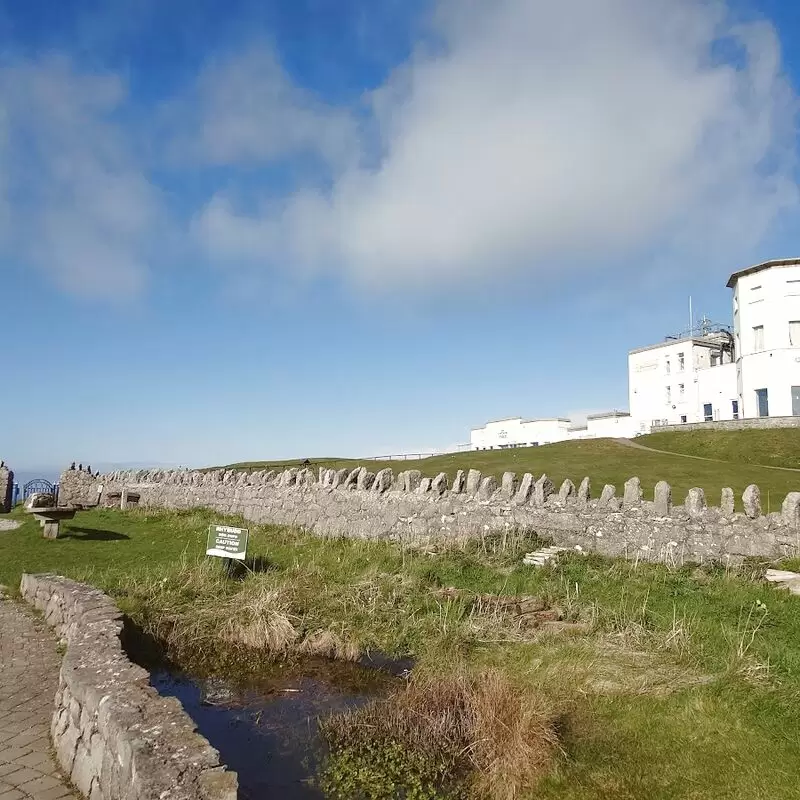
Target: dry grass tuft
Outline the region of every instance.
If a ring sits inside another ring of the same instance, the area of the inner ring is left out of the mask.
[[[357,645],[350,641],[345,640],[332,631],[326,630],[319,630],[308,634],[299,646],[297,652],[306,655],[348,661],[357,661],[361,653]]]
[[[223,641],[273,653],[284,653],[290,649],[298,637],[298,632],[288,616],[288,610],[279,590],[262,585],[255,584],[254,589],[232,597],[219,612],[220,627],[219,636]]]
[[[367,747],[376,743],[398,745],[409,755],[435,763],[444,783],[465,777],[475,796],[497,800],[514,800],[535,786],[551,765],[558,748],[554,714],[551,705],[537,691],[521,691],[496,670],[474,676],[459,675],[443,679],[414,678],[388,698],[357,710],[331,717],[322,724],[323,731],[332,747]]]

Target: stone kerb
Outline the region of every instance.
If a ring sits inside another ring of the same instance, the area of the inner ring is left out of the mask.
[[[97,589],[56,576],[24,574],[20,585],[22,597],[44,613],[46,621],[66,643],[50,732],[57,760],[76,788],[89,800],[237,800],[237,775],[220,764],[218,752],[195,729],[195,725],[175,698],[161,698],[149,684],[148,672],[129,661],[121,645],[122,617],[112,600]]]

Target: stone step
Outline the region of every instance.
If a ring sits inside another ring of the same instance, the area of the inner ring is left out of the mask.
[[[785,588],[792,594],[800,596],[800,573],[783,570],[767,569],[764,576],[767,581],[774,583],[780,588]]]
[[[525,554],[523,561],[524,565],[535,566],[542,566],[567,548],[562,547],[548,546],[533,552]]]

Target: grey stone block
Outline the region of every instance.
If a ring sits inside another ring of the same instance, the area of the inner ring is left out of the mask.
[[[689,490],[685,503],[685,509],[691,518],[698,517],[705,514],[707,507],[705,495],[702,488],[695,487]]]
[[[785,498],[782,505],[781,514],[783,522],[794,529],[800,528],[800,492],[790,492]]]
[[[744,512],[749,519],[754,519],[762,515],[761,507],[760,490],[757,485],[752,484],[747,486],[742,495]]]
[[[439,496],[443,495],[448,490],[448,477],[446,473],[440,472],[433,480],[431,484],[431,491],[435,494]]]
[[[583,507],[587,506],[591,498],[591,483],[589,477],[584,477],[579,486],[577,492],[577,500],[579,505]]]
[[[669,517],[672,511],[672,492],[670,484],[665,481],[660,481],[655,485],[654,496],[654,513],[660,517]]]
[[[530,472],[525,472],[521,480],[514,499],[516,504],[520,505],[524,505],[528,503],[532,494],[534,485],[534,477]]]
[[[636,507],[640,505],[642,500],[643,494],[639,477],[633,477],[624,483],[623,503],[623,507]]]
[[[466,493],[471,496],[473,496],[477,494],[481,484],[482,476],[480,470],[470,469],[467,476],[466,487]]]
[[[501,498],[510,500],[513,496],[516,490],[516,473],[508,471],[503,474],[501,481]]]
[[[485,501],[489,500],[497,489],[497,480],[492,476],[486,476],[481,482],[478,492],[478,499]]]
[[[725,517],[733,517],[735,510],[735,498],[733,490],[727,487],[722,489],[721,494],[721,503],[720,508],[721,514]]]
[[[554,493],[555,489],[554,485],[547,475],[543,474],[535,483],[534,486],[532,502],[534,506],[543,507],[550,496]]]
[[[569,479],[564,479],[558,493],[559,500],[563,505],[575,499],[576,499],[576,489],[574,483]]]

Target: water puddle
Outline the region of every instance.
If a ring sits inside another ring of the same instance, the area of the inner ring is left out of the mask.
[[[285,665],[269,665],[267,674],[255,681],[239,683],[218,677],[200,678],[162,669],[151,671],[151,684],[163,695],[177,697],[200,731],[220,753],[222,761],[239,774],[239,800],[265,800],[275,798],[302,800],[325,797],[312,783],[325,755],[324,745],[317,732],[317,719],[328,714],[359,706],[386,693],[397,679],[388,673],[401,674],[409,665],[378,657],[373,662],[379,669],[358,664],[313,660]]]

